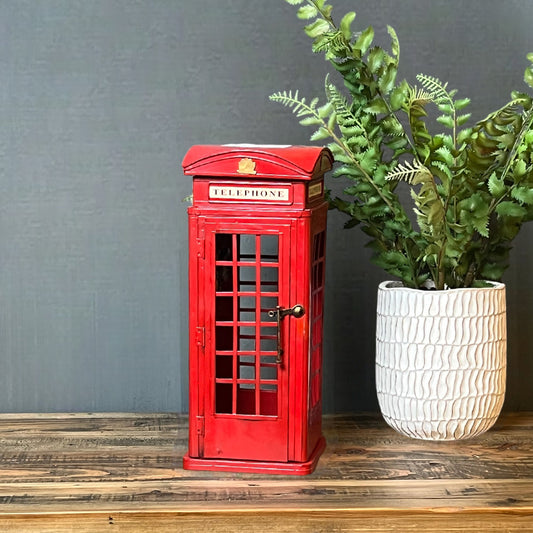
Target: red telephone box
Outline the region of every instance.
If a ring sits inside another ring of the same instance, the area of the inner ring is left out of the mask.
[[[321,431],[322,339],[327,202],[324,198],[323,175],[333,166],[330,150],[317,147],[240,145],[212,146],[192,146],[183,162],[185,175],[193,175],[193,205],[189,208],[190,348],[189,372],[190,406],[189,452],[183,462],[186,469],[289,474],[307,474],[313,471],[326,444]]]

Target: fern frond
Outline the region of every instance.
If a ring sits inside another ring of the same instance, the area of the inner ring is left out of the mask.
[[[440,177],[444,176],[451,181],[452,177],[452,173],[449,166],[445,163],[441,161],[433,161],[432,164],[433,167],[436,167],[437,170],[434,172]],[[439,176],[438,171],[440,171],[440,175]]]
[[[511,100],[507,103],[501,108],[491,113],[484,119],[478,122],[478,124],[483,124],[490,120],[492,120],[499,116],[503,116],[502,115],[510,110],[513,115],[517,113],[518,108],[525,102],[524,97],[520,97]]]
[[[416,86],[410,88],[409,93],[409,102],[411,105],[415,103],[422,105],[426,105],[434,100],[434,94],[423,89],[421,89]]]
[[[316,106],[318,102],[317,98],[313,99],[308,105],[305,98],[299,98],[299,92],[297,89],[294,93],[291,91],[281,91],[270,96],[269,100],[280,103],[286,107],[290,108],[297,117],[302,117],[307,115],[316,114]]]
[[[393,180],[400,181],[405,181],[411,184],[419,177],[422,175],[431,175],[431,171],[416,159],[412,163],[406,162],[404,164],[400,164],[391,171],[386,174],[385,179],[389,181]]]
[[[448,83],[441,82],[438,78],[431,76],[423,74],[419,74],[415,77],[427,91],[431,92],[433,96],[433,100],[437,103],[441,102],[446,101],[453,105],[453,100],[451,94],[447,90]]]
[[[313,53],[326,52],[326,59],[334,59],[344,58],[349,51],[349,44],[341,31],[329,31],[320,36],[313,42],[312,49]]]
[[[337,122],[342,129],[349,130],[352,128],[356,128],[359,130],[364,130],[365,128],[353,111],[346,98],[333,84],[329,83],[329,77],[326,77],[325,89],[327,100],[333,107],[337,117]]]
[[[334,109],[333,105],[329,102],[317,108],[319,99],[314,97],[309,104],[305,98],[299,98],[299,93],[290,91],[281,91],[268,97],[272,101],[277,102],[291,109],[293,113],[300,119],[300,124],[306,126],[318,126],[318,128],[312,135],[310,139],[314,141],[325,139],[333,136],[332,128],[335,124]]]
[[[441,147],[436,150],[435,149],[435,154],[438,156],[439,160],[443,162],[450,167],[453,166],[454,162],[454,157],[451,152],[449,148],[445,146],[441,146]]]

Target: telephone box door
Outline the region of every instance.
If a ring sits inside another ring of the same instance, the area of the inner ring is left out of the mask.
[[[219,221],[205,224],[206,265],[211,265],[212,273],[206,272],[206,319],[205,372],[201,372],[205,379],[206,395],[203,458],[235,458],[247,460],[288,461],[288,368],[281,347],[289,342],[289,320],[279,321],[274,311],[278,306],[289,307],[297,302],[289,302],[289,284],[290,222],[282,220],[273,224],[262,221],[240,223]]]

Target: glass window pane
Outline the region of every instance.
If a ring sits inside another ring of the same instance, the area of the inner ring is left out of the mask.
[[[266,380],[277,380],[277,373],[278,365],[274,364],[270,365],[261,365],[260,370],[260,379],[261,381]]]
[[[215,308],[216,306],[215,314],[215,318],[217,322],[226,321],[233,321],[233,298],[230,296],[217,296],[215,299]]]
[[[218,351],[233,351],[233,326],[216,326],[215,331],[215,349]]]
[[[239,243],[238,247],[239,251],[239,260],[251,261],[255,261],[256,253],[256,235],[246,234],[239,234]]]
[[[232,261],[232,234],[216,234],[215,239],[215,249],[216,247],[215,256],[217,261]]]
[[[255,327],[243,326],[239,326],[239,345],[238,349],[241,351],[255,351]]]
[[[239,379],[255,380],[255,363],[242,362],[242,358],[240,358],[239,369]]]
[[[272,327],[265,327],[267,326],[261,328],[260,343],[260,352],[277,352],[277,327],[275,322]]]
[[[242,267],[242,266],[238,268],[239,286],[239,290],[247,292],[255,292],[256,288],[256,267]]]
[[[233,358],[230,356],[221,356],[219,354],[216,358],[216,378],[225,379],[232,379],[233,375]]]
[[[279,258],[279,253],[278,249],[279,243],[279,239],[278,235],[261,235],[261,262],[277,262]]]
[[[233,281],[232,266],[224,266],[216,265],[216,281],[215,290],[218,292],[231,292],[233,289]]]
[[[248,296],[244,297],[239,297],[239,321],[255,322],[256,318],[256,298],[252,296]]]
[[[278,267],[261,267],[261,292],[265,293],[274,292],[278,292]]]
[[[218,383],[216,385],[216,392],[215,407],[216,413],[227,414],[232,413],[232,397],[233,389],[232,384]]]

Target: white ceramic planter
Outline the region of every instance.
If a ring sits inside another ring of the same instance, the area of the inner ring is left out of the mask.
[[[489,429],[496,421],[504,402],[506,373],[506,302],[504,284],[495,283],[486,288],[458,289],[442,291],[433,291],[409,289],[396,282],[385,282],[379,285],[377,311],[376,352],[376,382],[379,404],[384,418],[389,425],[406,436],[430,440],[454,440],[472,437]]]

